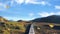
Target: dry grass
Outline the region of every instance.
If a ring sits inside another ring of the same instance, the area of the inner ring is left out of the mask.
[[[0,22],[0,33],[3,34],[1,33],[7,34],[11,34],[11,32],[15,32],[13,33],[20,32],[20,33],[23,32],[24,33],[26,29],[25,27],[25,23],[23,22]]]

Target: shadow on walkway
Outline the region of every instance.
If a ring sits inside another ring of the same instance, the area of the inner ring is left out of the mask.
[[[29,29],[30,31],[31,24],[29,24],[26,29],[25,34],[29,34]]]

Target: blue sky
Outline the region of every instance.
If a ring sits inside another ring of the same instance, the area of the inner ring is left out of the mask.
[[[7,19],[12,20],[21,20],[19,19],[26,20],[30,20],[41,17],[46,17],[52,15],[60,15],[60,0],[0,0],[0,16],[2,16]]]

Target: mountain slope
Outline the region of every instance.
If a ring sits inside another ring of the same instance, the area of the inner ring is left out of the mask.
[[[56,23],[60,23],[60,15],[54,15],[50,16],[41,18],[38,18],[31,21],[33,22],[45,22]]]
[[[9,21],[1,16],[0,17],[0,22],[6,22]]]

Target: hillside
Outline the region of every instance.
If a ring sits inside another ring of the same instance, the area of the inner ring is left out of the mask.
[[[23,22],[11,21],[10,21],[5,18],[4,19],[1,15],[0,17],[0,34],[24,34],[26,29],[26,25],[27,25],[29,24],[25,24],[27,23],[22,21]]]
[[[6,22],[9,21],[1,16],[0,17],[0,22]]]
[[[54,15],[50,16],[41,18],[37,18],[31,21],[34,22],[44,22],[55,23],[60,23],[60,15]]]

